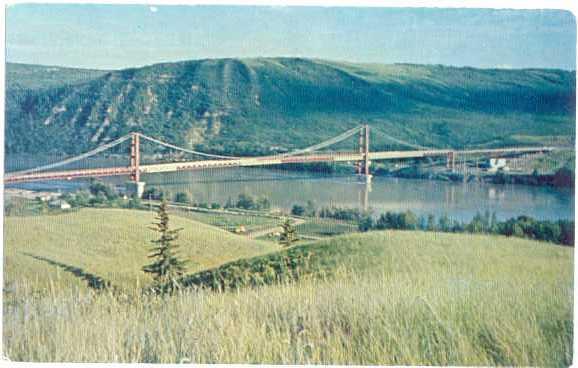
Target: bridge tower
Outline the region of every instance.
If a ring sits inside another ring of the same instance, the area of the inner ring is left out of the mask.
[[[137,133],[131,133],[130,163],[131,172],[130,176],[130,180],[126,184],[126,189],[127,195],[135,195],[141,198],[144,191],[145,183],[140,181],[140,135]]]
[[[362,160],[358,161],[356,165],[356,172],[360,179],[367,183],[370,183],[372,176],[369,169],[370,165],[369,154],[369,126],[366,124],[360,128],[359,133],[359,152],[362,156]]]

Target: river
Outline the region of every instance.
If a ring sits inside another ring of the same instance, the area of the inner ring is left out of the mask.
[[[295,204],[304,204],[311,199],[317,207],[329,206],[367,208],[377,214],[387,211],[401,211],[410,210],[419,215],[433,214],[438,217],[444,214],[455,220],[468,221],[478,212],[495,212],[499,220],[525,215],[540,219],[574,219],[574,194],[572,189],[518,185],[500,185],[480,183],[456,183],[426,180],[374,177],[371,185],[360,183],[353,175],[349,176],[254,168],[241,168],[143,175],[142,180],[147,182],[147,186],[155,186],[171,193],[185,192],[196,202],[217,203],[224,204],[230,197],[234,202],[240,193],[268,197],[273,207],[289,209]],[[87,185],[87,181],[70,182],[28,183],[17,186],[25,189],[70,191]],[[127,178],[121,176],[105,179],[112,184],[121,186]]]

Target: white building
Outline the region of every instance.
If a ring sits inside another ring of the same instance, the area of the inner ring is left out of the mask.
[[[488,171],[492,172],[503,171],[509,171],[509,169],[507,165],[507,160],[504,158],[490,158],[487,163],[486,167],[487,167]]]
[[[66,210],[71,209],[71,205],[67,202],[63,200],[57,199],[59,200],[55,200],[51,201],[48,203],[49,207],[54,208],[58,208],[64,210]]]

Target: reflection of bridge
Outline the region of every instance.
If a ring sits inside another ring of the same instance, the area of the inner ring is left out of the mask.
[[[369,152],[369,128],[366,124],[352,129],[340,135],[315,145],[287,153],[257,157],[237,157],[216,155],[190,150],[172,145],[138,133],[132,133],[88,152],[56,163],[22,171],[5,174],[4,179],[5,184],[36,181],[59,180],[69,180],[77,178],[102,177],[122,175],[130,176],[130,181],[136,185],[136,191],[140,193],[145,184],[140,182],[140,174],[169,172],[217,168],[267,166],[300,163],[335,162],[356,162],[356,173],[367,181],[371,178],[369,169],[371,161],[378,160],[404,159],[438,157],[446,158],[446,165],[449,170],[453,171],[455,167],[456,157],[466,155],[483,155],[492,157],[510,155],[520,155],[553,151],[556,147],[529,147],[463,150],[439,149],[429,149],[407,143],[392,137],[388,137],[399,144],[405,144],[417,149],[405,151],[385,151]],[[131,139],[130,158],[130,165],[124,166],[53,171],[57,168],[96,155]],[[141,164],[140,153],[140,144],[141,138],[161,146],[205,158],[200,160],[150,164]],[[359,146],[357,150],[346,152],[318,152],[323,148],[333,145],[358,134]]]

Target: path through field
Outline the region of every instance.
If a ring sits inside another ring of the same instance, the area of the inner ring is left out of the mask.
[[[251,231],[246,234],[248,238],[253,239],[254,239],[273,233],[279,233],[283,231],[283,228],[280,226],[273,226],[275,227],[270,227],[253,231]],[[288,219],[292,220],[292,225],[295,226],[302,224],[306,222],[304,219],[300,218],[291,217]],[[310,237],[308,236],[308,238],[312,238]]]

